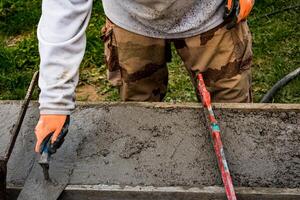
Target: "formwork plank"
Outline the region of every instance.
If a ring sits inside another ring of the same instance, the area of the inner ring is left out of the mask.
[[[108,185],[69,185],[64,191],[59,200],[80,200],[84,199],[95,200],[101,199],[102,200],[169,200],[179,199],[190,200],[226,200],[226,196],[223,188],[215,186],[198,188],[196,187],[191,188],[173,187],[164,187],[142,186],[136,186],[134,187],[130,186]],[[298,200],[300,197],[300,189],[274,188],[257,188],[237,187],[236,190],[237,196],[239,200]],[[20,187],[9,187],[8,189],[10,193],[10,199],[12,200],[16,199],[21,189]]]

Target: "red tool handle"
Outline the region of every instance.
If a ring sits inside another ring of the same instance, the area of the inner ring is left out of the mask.
[[[220,129],[218,124],[215,118],[211,103],[210,93],[207,91],[202,74],[200,72],[198,75],[198,88],[202,102],[202,103],[204,107],[208,111],[206,115],[210,123],[210,130],[212,135],[214,147],[215,152],[217,157],[219,169],[220,170],[224,186],[227,197],[228,200],[234,200],[238,199],[236,197],[229,170],[225,156],[223,147],[220,135]]]

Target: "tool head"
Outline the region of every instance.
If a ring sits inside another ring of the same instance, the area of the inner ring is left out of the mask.
[[[43,144],[42,148],[42,152],[40,158],[39,163],[43,170],[44,178],[46,180],[50,180],[49,173],[49,169],[50,155],[48,149],[50,142],[50,138],[45,142],[47,143]]]
[[[47,164],[43,163],[43,164],[40,163],[41,168],[42,166],[44,178],[46,181],[50,180],[49,171],[49,164]]]
[[[47,151],[43,151],[43,152],[40,157],[39,163],[43,170],[44,178],[45,180],[49,180],[50,179],[49,174],[49,166],[50,156],[48,152]]]

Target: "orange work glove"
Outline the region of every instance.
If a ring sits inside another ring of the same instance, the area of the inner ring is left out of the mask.
[[[231,28],[236,24],[247,18],[251,11],[254,5],[255,1],[256,0],[226,0],[225,10],[224,19],[232,19],[232,22],[230,23],[228,28]]]
[[[67,115],[41,115],[39,120],[35,128],[35,133],[37,140],[35,148],[35,150],[38,154],[40,151],[40,147],[42,143],[44,140],[48,135],[53,133],[51,140],[52,145],[57,139],[59,135],[62,130],[67,119]]]

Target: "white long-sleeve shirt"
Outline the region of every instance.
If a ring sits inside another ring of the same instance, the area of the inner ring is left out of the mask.
[[[42,7],[42,15],[38,27],[37,35],[38,34],[40,58],[41,58],[39,84],[41,91],[39,99],[41,114],[70,114],[75,107],[75,89],[77,85],[79,77],[79,67],[84,55],[86,44],[85,32],[91,15],[92,5],[93,0],[43,0]],[[160,38],[181,38],[188,37],[199,34],[213,28],[223,22],[224,4],[224,0],[102,0],[105,13],[110,20],[119,26],[127,30],[146,36]]]

